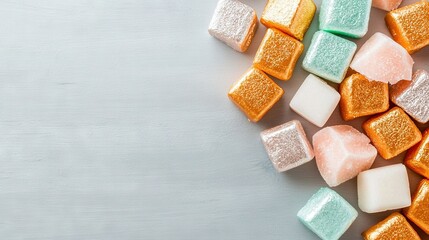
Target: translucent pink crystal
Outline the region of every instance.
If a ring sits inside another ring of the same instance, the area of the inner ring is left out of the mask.
[[[386,11],[391,11],[398,8],[399,5],[401,4],[402,0],[372,0],[372,6]]]
[[[367,136],[350,126],[346,125],[336,125],[338,126],[327,127],[317,132],[313,137],[313,144],[316,161],[319,171],[321,175],[330,187],[334,187],[357,176],[361,172],[370,168],[374,161],[377,154],[375,147],[370,144],[370,140]]]
[[[387,36],[381,33],[375,33],[360,49],[355,56],[350,66],[353,69],[365,76],[369,79],[394,84],[401,80],[411,80],[414,61],[409,54],[403,47]]]

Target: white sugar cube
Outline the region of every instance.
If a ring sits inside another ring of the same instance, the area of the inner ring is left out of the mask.
[[[396,164],[388,166],[372,169],[362,172],[358,176],[358,204],[361,210],[368,213],[373,213],[402,208],[410,206],[411,202],[409,183],[406,167],[402,164]]]
[[[322,80],[314,75],[310,74],[304,81],[291,101],[290,104],[291,109],[312,123],[319,127],[323,127],[330,117],[338,104],[340,100],[340,95],[337,91]]]

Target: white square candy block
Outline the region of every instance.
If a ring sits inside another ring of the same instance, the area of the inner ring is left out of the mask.
[[[337,240],[342,236],[355,220],[358,215],[357,211],[343,198],[337,193],[335,191],[328,188],[322,188],[311,197],[303,208],[298,212],[297,216],[300,221],[323,240]]]
[[[414,73],[412,81],[401,81],[391,87],[391,99],[394,103],[400,107],[406,112],[413,118],[417,121],[424,124],[429,121],[429,73],[424,70],[418,70]]]
[[[219,0],[208,29],[209,33],[213,36],[239,52],[245,52],[248,48],[253,38],[257,28],[258,21],[256,13],[251,7],[236,0]]]
[[[277,171],[282,172],[296,167],[308,162],[314,158],[313,150],[307,138],[304,130],[300,122],[296,120],[294,120],[278,126],[261,132],[261,137],[264,145],[269,157]]]
[[[304,81],[291,101],[290,104],[291,109],[312,123],[319,127],[323,127],[330,117],[338,104],[340,100],[340,95],[337,91],[322,80],[314,75],[310,74]]]
[[[351,126],[347,125],[338,125],[336,126],[326,127],[317,132],[313,137],[313,143],[317,166],[322,177],[330,187],[334,187],[357,176],[361,172],[369,169],[372,165],[377,155],[377,151],[375,147],[370,144],[370,139],[364,134],[360,132]]]
[[[372,169],[362,172],[358,176],[358,204],[361,210],[368,213],[374,213],[403,208],[411,205],[411,200],[408,176],[407,174],[406,167],[402,164],[395,164],[388,166]]]

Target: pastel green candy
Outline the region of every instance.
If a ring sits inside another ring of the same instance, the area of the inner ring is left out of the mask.
[[[298,212],[297,216],[302,223],[316,234],[323,240],[338,240],[346,231],[358,216],[357,211],[344,199],[334,191],[329,188],[321,188],[318,192],[313,195],[302,209]]]
[[[319,31],[314,34],[309,48],[306,54],[302,65],[305,70],[326,79],[336,83],[341,83],[345,76],[348,68],[355,52],[358,46],[353,42],[324,31]]]
[[[329,32],[351,37],[356,38],[361,38],[367,33],[371,7],[372,1],[370,0],[323,0],[320,10],[319,21],[319,28]]]

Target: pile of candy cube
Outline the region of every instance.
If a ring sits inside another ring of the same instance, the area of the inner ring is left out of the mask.
[[[429,128],[422,133],[414,122],[427,123],[429,119],[429,73],[422,69],[413,72],[413,59],[410,55],[429,45],[429,1],[423,0],[398,8],[402,0],[323,0],[319,17],[319,30],[313,36],[301,66],[310,73],[304,81],[290,102],[290,108],[305,119],[321,128],[309,141],[301,124],[297,119],[261,132],[261,138],[272,164],[281,173],[315,159],[320,174],[329,187],[335,187],[357,176],[358,204],[362,212],[375,213],[390,210],[399,210],[362,233],[363,239],[421,239],[408,221],[412,222],[429,235]],[[316,6],[312,0],[269,0],[259,21],[268,28],[254,58],[253,65],[230,89],[228,96],[246,115],[250,121],[258,122],[281,98],[285,91],[273,81],[270,76],[280,80],[288,80],[292,77],[295,66],[304,49],[302,41],[315,15]],[[332,189],[324,187],[314,194],[297,214],[299,220],[322,239],[328,240],[340,238],[358,216],[357,212],[348,202]],[[219,0],[209,27],[210,34],[240,52],[247,51],[258,26],[257,14],[252,8],[237,0]],[[367,33],[370,16],[371,6],[387,11],[385,21],[392,37],[377,32],[359,48],[350,38],[361,38]],[[348,125],[324,126],[339,103],[342,118],[347,121],[366,116],[372,116],[362,124],[365,134]],[[399,155],[408,150],[403,163],[370,169],[377,155],[387,160]],[[406,166],[424,177],[415,193],[411,196]],[[339,85],[339,92],[325,82],[330,81]],[[395,106],[390,109],[390,100]]]

